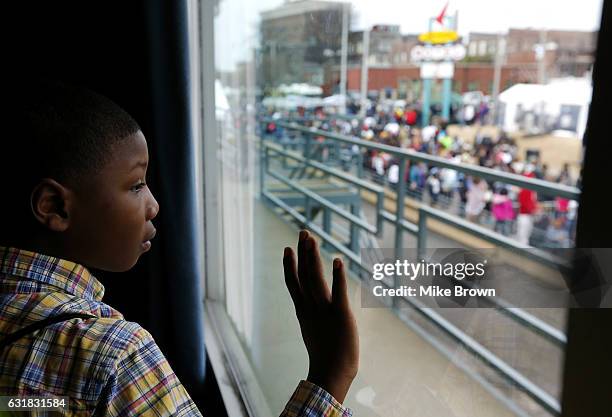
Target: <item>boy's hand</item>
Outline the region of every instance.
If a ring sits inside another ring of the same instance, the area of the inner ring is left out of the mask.
[[[339,258],[334,259],[332,294],[324,278],[319,251],[315,239],[305,231],[301,231],[298,244],[298,263],[296,268],[295,254],[290,247],[285,248],[283,260],[285,280],[294,304],[302,335],[309,357],[309,371],[307,380],[326,390],[339,402],[343,402],[347,392],[358,370],[359,343],[355,319],[349,305],[347,283],[343,264]]]

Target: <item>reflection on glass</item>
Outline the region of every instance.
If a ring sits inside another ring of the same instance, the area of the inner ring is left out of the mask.
[[[319,237],[330,258],[338,253],[351,263],[353,306],[359,322],[363,365],[346,402],[359,416],[454,416],[558,415],[566,310],[559,308],[492,309],[421,309],[409,302],[373,309],[361,307],[360,293],[369,278],[360,265],[361,249],[385,249],[397,254],[404,248],[489,248],[504,264],[538,280],[556,250],[574,247],[583,139],[591,93],[590,79],[601,0],[586,1],[580,6],[551,2],[508,1],[486,4],[464,0],[423,4],[354,0],[348,3],[333,1],[219,0],[215,22],[216,110],[221,183],[224,272],[227,311],[248,355],[270,410],[280,412],[296,383],[306,372],[306,357],[281,271],[282,247],[295,244],[298,228],[305,224]]]

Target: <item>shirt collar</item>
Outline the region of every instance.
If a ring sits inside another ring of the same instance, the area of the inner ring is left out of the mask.
[[[74,262],[30,251],[9,247],[0,247],[0,274],[4,274],[33,280],[56,287],[63,291],[81,298],[98,301],[102,300],[104,293],[104,286],[90,272],[87,268]]]

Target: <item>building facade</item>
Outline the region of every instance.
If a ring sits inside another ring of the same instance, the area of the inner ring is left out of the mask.
[[[483,33],[471,33],[464,41],[467,51],[465,59],[456,63],[453,80],[453,91],[460,94],[469,91],[480,91],[488,95],[493,94],[493,88],[496,58],[500,67],[500,92],[517,83],[545,83],[552,78],[567,77],[585,77],[593,66],[596,37],[597,32],[561,31],[557,30],[541,31],[529,29],[511,29],[506,34]],[[417,100],[421,93],[420,67],[410,62],[410,50],[419,43],[416,35],[400,35],[392,45],[389,58],[369,58],[368,89],[370,93],[386,92],[387,96]],[[348,81],[348,91],[360,92],[361,65],[356,56],[349,60]],[[434,84],[433,96],[441,87],[439,82]]]
[[[282,84],[305,83],[320,86],[332,83],[331,76],[331,68],[340,63],[343,9],[345,3],[332,1],[305,0],[287,1],[280,7],[261,13],[260,36],[260,47],[258,51],[258,73],[260,86],[264,92]],[[350,28],[350,12],[347,24]]]
[[[349,8],[346,23],[350,29],[352,12],[348,3],[322,0],[286,0],[284,4],[261,14],[260,33],[260,47],[257,51],[257,84],[263,94],[267,95],[281,84],[304,83],[322,87],[325,95],[337,93],[339,89],[344,7]],[[518,83],[544,83],[553,78],[570,76],[583,77],[592,69],[597,32],[523,29],[512,28],[506,33],[471,33],[464,39],[459,39],[466,47],[466,57],[454,65],[453,92],[479,91],[491,95],[496,64],[500,66],[500,91]],[[419,43],[417,34],[400,34],[400,26],[379,24],[369,30],[368,65],[368,92],[386,91],[395,97],[414,99],[419,97],[421,84],[419,66],[411,63],[410,52]],[[348,91],[359,92],[361,67],[363,61],[364,31],[349,31],[347,50],[348,74]]]
[[[374,25],[370,31],[369,38],[368,65],[372,66],[389,67],[393,65],[393,50],[396,45],[402,43],[402,37],[399,25]],[[361,65],[363,52],[363,43],[364,31],[353,31],[349,33],[348,60],[349,65]]]
[[[594,60],[597,32],[577,31],[519,29],[510,29],[506,37],[507,43],[505,54],[508,64],[538,65],[541,58],[543,65],[543,70],[541,76],[542,80],[537,79],[532,82],[545,83],[552,78],[567,77],[567,76],[582,77],[591,70]]]

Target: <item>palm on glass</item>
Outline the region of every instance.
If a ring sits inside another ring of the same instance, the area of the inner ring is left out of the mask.
[[[342,261],[338,258],[334,259],[332,292],[324,279],[323,269],[316,240],[305,231],[301,231],[298,243],[298,254],[297,265],[294,251],[290,248],[285,248],[283,260],[285,281],[294,304],[302,335],[309,357],[309,370],[307,380],[326,390],[339,402],[343,402],[350,386],[357,373],[358,367],[359,346],[356,322],[349,303],[348,296],[347,281]]]

